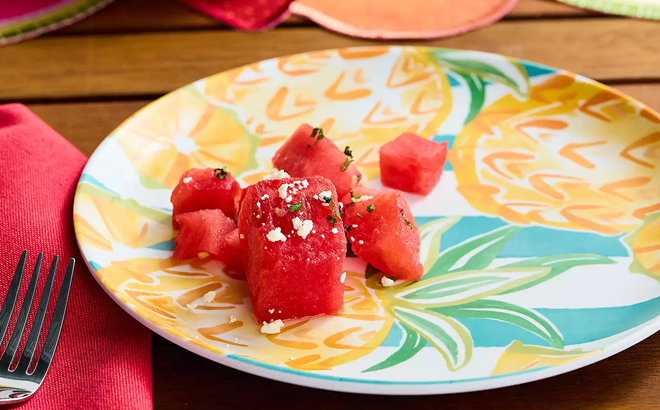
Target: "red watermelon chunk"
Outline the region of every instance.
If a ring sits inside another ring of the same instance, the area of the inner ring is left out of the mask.
[[[180,230],[175,238],[175,250],[173,256],[173,260],[184,260],[196,257],[202,259],[209,257],[222,261],[230,269],[236,271],[242,271],[242,260],[239,245],[238,231],[234,220],[228,217],[220,210],[201,210],[193,212],[184,213],[177,216],[177,221],[180,226]]]
[[[380,194],[371,199],[353,203],[345,208],[344,223],[346,227],[346,233],[354,253],[361,259],[387,274],[401,279],[415,281],[420,279],[423,274],[423,267],[420,261],[420,233],[403,194],[399,191],[388,191]]]
[[[383,185],[396,189],[422,195],[428,195],[433,189],[440,179],[443,171],[447,152],[447,142],[438,143],[418,136],[412,133],[404,133],[395,139],[382,146],[379,151],[380,160],[381,180]]]
[[[336,191],[332,183],[323,177],[289,178],[262,181],[247,188],[241,207],[238,223],[242,253],[255,318],[259,323],[336,313],[342,308],[344,287],[342,276],[342,267],[346,251],[346,241],[342,228],[342,222],[338,212]],[[330,200],[323,200],[328,195]]]
[[[363,186],[358,186],[353,189],[340,200],[344,205],[344,206],[352,203],[353,199],[357,200],[364,196],[368,199],[369,197],[373,197],[377,195],[382,193],[383,191],[378,190],[370,188]]]
[[[358,184],[362,176],[354,164],[346,161],[350,158],[336,146],[329,138],[323,137],[322,130],[320,132],[307,124],[302,124],[275,154],[272,164],[277,168],[285,171],[292,177],[303,177],[322,176],[330,180],[334,185],[340,198],[347,194],[350,190]]]
[[[223,172],[219,169],[206,168],[208,169],[190,169],[182,175],[178,184],[172,192],[171,199],[173,206],[173,226],[177,229],[177,216],[184,213],[207,209],[219,209],[227,216],[232,219],[236,218],[239,203],[242,189],[238,183],[229,172]]]

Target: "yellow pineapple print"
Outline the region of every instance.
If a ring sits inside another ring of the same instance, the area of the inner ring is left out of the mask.
[[[583,82],[568,74],[559,74],[532,88],[529,100],[522,101],[512,95],[507,95],[481,111],[459,134],[449,155],[459,185],[458,190],[476,209],[518,224],[534,223],[561,228],[592,231],[607,235],[615,235],[635,229],[647,214],[660,210],[660,119],[649,111],[640,108],[613,91]]]

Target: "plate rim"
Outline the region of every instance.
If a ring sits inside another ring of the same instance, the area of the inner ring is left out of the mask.
[[[446,394],[481,391],[529,383],[568,373],[606,359],[631,347],[636,345],[660,330],[660,315],[638,326],[628,330],[629,334],[597,350],[592,354],[569,363],[530,371],[526,371],[475,379],[416,382],[407,382],[385,381],[323,375],[260,362],[252,359],[240,357],[226,352],[220,353],[197,345],[158,326],[145,318],[123,301],[104,283],[90,263],[79,241],[79,233],[74,224],[74,233],[78,247],[85,264],[96,281],[110,298],[132,317],[153,332],[171,342],[193,353],[215,362],[240,371],[281,382],[332,391],[367,394],[388,395],[423,395]],[[397,45],[377,45],[314,50],[257,61],[209,75],[177,88],[152,101],[129,116],[113,129],[94,150],[80,176],[74,196],[73,215],[79,207],[78,195],[86,170],[115,132],[140,113],[166,97],[201,80],[255,64],[313,52],[335,52],[339,50],[352,50],[380,48],[398,49],[467,51],[488,56],[503,57],[519,63],[525,63],[570,74],[589,83],[598,88],[609,91],[646,110],[660,118],[660,114],[644,103],[617,89],[585,76],[565,70],[527,60],[495,53],[473,50],[441,47]]]

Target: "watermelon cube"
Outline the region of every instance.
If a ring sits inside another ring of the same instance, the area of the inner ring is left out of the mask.
[[[322,177],[267,179],[247,188],[241,207],[238,224],[243,259],[255,318],[259,323],[336,313],[342,308],[344,287],[342,267],[346,251],[346,241],[341,218],[338,212],[337,196],[333,183]]]
[[[177,216],[181,214],[206,209],[220,209],[227,217],[236,219],[242,189],[230,173],[223,170],[210,168],[204,169],[192,169],[188,170],[181,176],[178,184],[171,194],[171,201],[173,205],[173,226],[178,229]]]
[[[359,201],[347,206],[344,212],[344,222],[348,239],[353,251],[358,257],[385,273],[400,279],[415,281],[420,279],[423,274],[423,267],[420,261],[420,234],[403,193],[399,191],[387,191],[375,196],[371,199]]]
[[[184,260],[197,257],[201,259],[212,258],[222,261],[230,269],[236,271],[242,271],[242,263],[237,226],[234,220],[225,215],[221,210],[215,209],[211,210],[201,210],[177,215],[177,221],[180,226],[180,230],[175,238],[175,250],[173,256],[174,260]]]
[[[439,143],[420,137],[412,133],[404,133],[395,139],[382,146],[379,151],[381,176],[382,185],[392,188],[421,195],[428,195],[433,189],[440,179],[443,171],[447,152],[447,142]]]
[[[350,190],[358,184],[362,176],[354,164],[349,160],[353,159],[343,152],[328,138],[324,136],[322,130],[314,128],[307,124],[302,124],[275,154],[273,164],[276,168],[286,171],[290,176],[299,178],[317,176],[322,176],[328,179],[333,183],[340,198],[347,194]]]

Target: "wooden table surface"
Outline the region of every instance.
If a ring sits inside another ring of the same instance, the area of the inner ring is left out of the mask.
[[[82,22],[43,37],[0,49],[0,102],[23,102],[86,154],[90,155],[106,135],[128,116],[157,97],[195,80],[230,68],[267,58],[313,50],[371,44],[375,42],[341,36],[319,28],[305,19],[292,17],[274,30],[265,32],[236,32],[171,0],[117,0],[113,4]],[[358,408],[365,409],[403,408],[412,409],[660,409],[660,333],[614,357],[568,374],[525,385],[483,392],[442,396],[390,397],[335,393],[289,385],[238,372],[195,355],[154,335],[152,346],[154,389],[154,408],[159,409],[248,409],[257,408],[316,409]],[[400,43],[482,50],[521,58],[579,73],[615,87],[660,111],[660,23],[594,14],[548,0],[521,0],[513,12],[503,20],[489,27],[444,40],[394,42]]]

